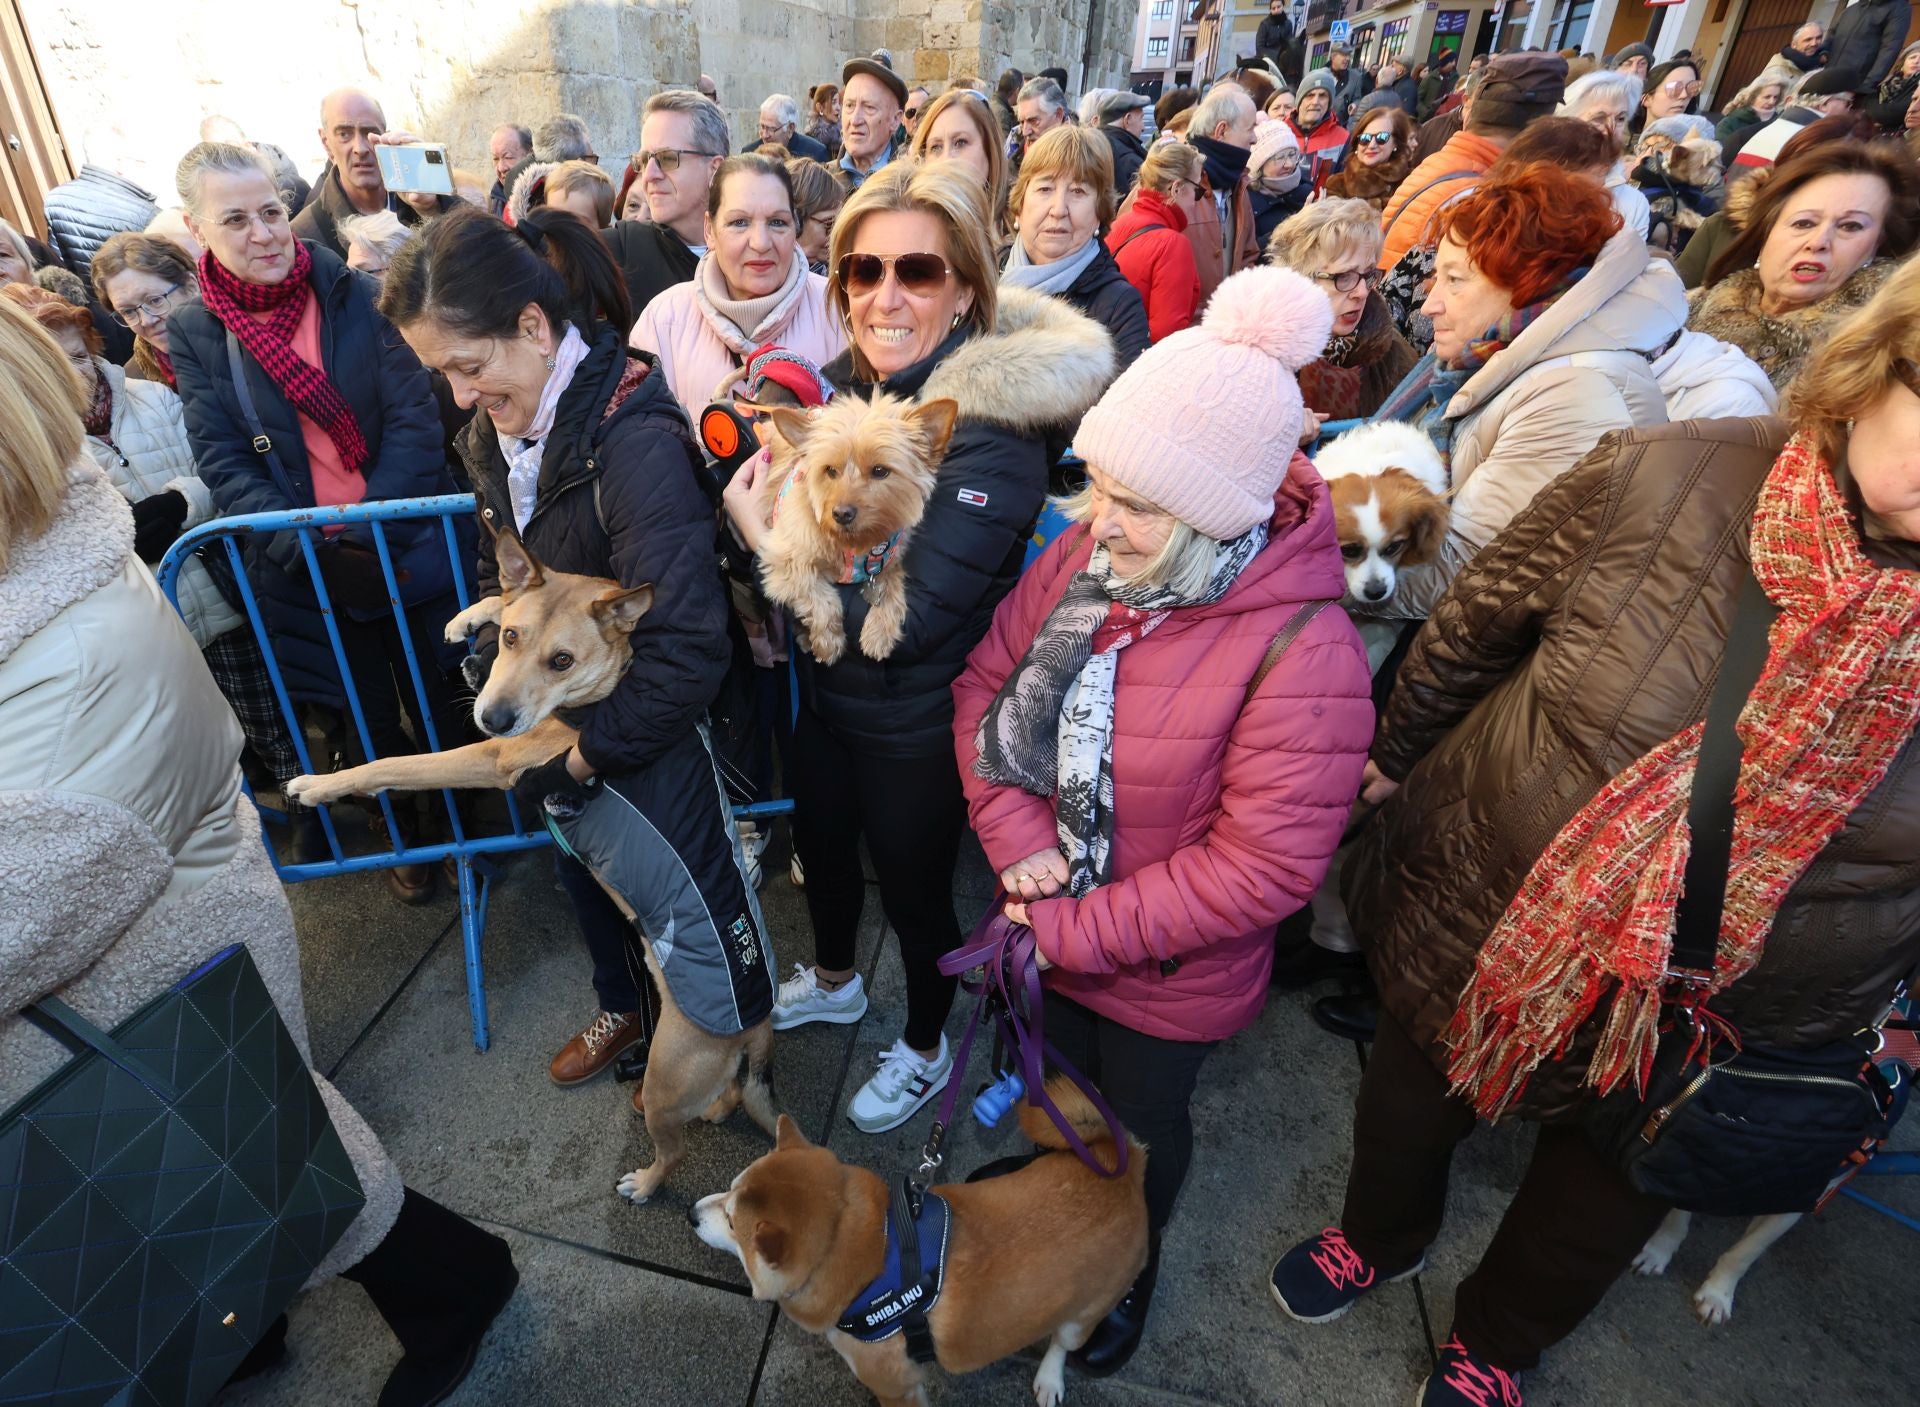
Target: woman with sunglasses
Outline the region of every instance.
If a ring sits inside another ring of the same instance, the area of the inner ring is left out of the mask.
[[[1202,287],[1191,242],[1184,235],[1192,208],[1204,195],[1204,159],[1196,149],[1184,143],[1159,143],[1151,149],[1142,165],[1134,194],[1110,227],[1105,242],[1120,270],[1140,296],[1146,312],[1150,337],[1155,343],[1192,324],[1202,303]]]
[[[787,783],[796,805],[794,832],[814,938],[814,959],[780,987],[772,1020],[777,1031],[812,1022],[857,1023],[869,1003],[855,964],[865,890],[861,840],[871,858],[888,924],[899,939],[905,982],[905,1031],[880,1049],[877,1068],[848,1104],[848,1117],[863,1132],[879,1133],[903,1124],[939,1093],[953,1066],[944,1029],[956,984],[938,972],[938,958],[961,941],[952,902],[954,870],[965,816],[952,736],[954,680],[1021,570],[1029,529],[1045,498],[1050,470],[1080,417],[1113,377],[1113,350],[1106,331],[1059,300],[998,284],[981,184],[955,161],[891,162],[852,194],[834,230],[829,298],[852,343],[825,371],[844,395],[958,403],[951,435],[921,451],[940,456],[938,476],[905,562],[907,606],[904,634],[886,660],[871,660],[854,644],[830,666],[797,649],[799,707]],[[751,463],[727,490],[729,516],[750,548],[766,531]],[[840,585],[848,639],[857,643],[869,606],[858,586]]]
[[[1702,87],[1698,71],[1690,61],[1680,60],[1656,65],[1647,75],[1645,86],[1629,130],[1631,138],[1637,140],[1649,122],[1668,117],[1692,114]]]
[[[1398,108],[1379,105],[1357,119],[1344,167],[1329,178],[1322,191],[1326,197],[1362,199],[1377,212],[1384,210],[1389,198],[1405,179],[1413,164],[1414,128],[1406,112]]]
[[[1313,281],[1328,299],[1334,319],[1322,356],[1302,367],[1297,375],[1306,411],[1302,428],[1302,444],[1317,437],[1321,421],[1371,417],[1419,358],[1395,327],[1377,290],[1382,233],[1375,208],[1361,200],[1330,198],[1315,203],[1280,225],[1267,247],[1269,263],[1289,268]]]
[[[1143,302],[1098,236],[1113,222],[1114,206],[1111,148],[1096,128],[1068,125],[1050,130],[1028,149],[1009,198],[1009,212],[1017,233],[1002,270],[1001,285],[1028,288],[1056,297],[1103,325],[1112,337],[1121,368],[1131,364],[1151,342]]]
[[[689,281],[667,289],[653,300],[632,328],[629,345],[653,355],[674,396],[694,423],[721,386],[761,346],[779,344],[820,366],[845,349],[844,331],[825,306],[826,279],[811,271],[800,247],[792,179],[783,160],[752,152],[725,159],[709,188],[704,234],[706,250]]]

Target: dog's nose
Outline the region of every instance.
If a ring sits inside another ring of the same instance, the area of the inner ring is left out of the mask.
[[[509,706],[497,704],[486,707],[481,714],[480,721],[484,730],[495,736],[502,736],[511,733],[517,720],[517,711]]]
[[[1367,600],[1374,601],[1380,601],[1389,595],[1391,589],[1389,584],[1376,578],[1368,581],[1365,585],[1362,593]]]
[[[845,505],[836,507],[832,511],[832,515],[836,523],[842,527],[850,527],[854,522],[857,516],[857,510],[854,506]]]
[[[689,1206],[686,1215],[689,1224],[697,1229],[700,1221],[698,1202]]]

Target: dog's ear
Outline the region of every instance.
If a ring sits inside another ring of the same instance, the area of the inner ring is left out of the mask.
[[[768,407],[768,412],[776,429],[783,439],[797,450],[803,446],[812,429],[812,422],[810,412],[802,408],[786,406]]]
[[[503,595],[508,596],[539,587],[543,581],[543,571],[540,563],[512,528],[504,526],[495,538],[496,564]]]
[[[811,1145],[793,1119],[784,1112],[778,1116],[776,1127],[776,1150],[786,1150],[810,1147]]]
[[[941,398],[919,404],[906,412],[906,418],[912,422],[924,441],[929,459],[937,460],[944,455],[957,420],[959,405],[955,399]]]
[[[654,589],[649,583],[631,589],[607,593],[593,601],[592,610],[596,623],[604,628],[609,626],[621,633],[631,633],[642,616],[650,610],[653,603]]]
[[[751,1239],[754,1252],[761,1262],[769,1268],[778,1269],[788,1249],[788,1237],[786,1229],[761,1219],[755,1226]]]
[[[1399,566],[1409,566],[1429,562],[1438,557],[1449,525],[1450,511],[1448,504],[1442,499],[1430,498],[1412,518],[1408,546],[1401,556]]]

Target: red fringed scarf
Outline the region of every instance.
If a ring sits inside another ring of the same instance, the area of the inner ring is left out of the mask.
[[[310,252],[302,242],[294,240],[295,263],[282,283],[257,285],[238,278],[204,252],[198,266],[202,302],[256,360],[296,409],[326,431],[350,473],[360,473],[368,456],[366,442],[349,406],[325,373],[296,355],[290,344],[305,310],[313,264]],[[267,321],[257,321],[250,313],[270,312]]]
[[[96,364],[94,371],[93,386],[88,407],[83,416],[83,424],[88,435],[104,439],[111,443],[112,410],[112,396],[107,377]]]
[[[1759,497],[1750,534],[1754,574],[1781,612],[1770,630],[1768,661],[1736,725],[1744,750],[1713,993],[1720,991],[1755,967],[1785,894],[1883,776],[1920,721],[1920,573],[1878,568],[1865,557],[1829,466],[1798,436],[1777,459]],[[1630,1077],[1643,1092],[1657,1045],[1660,1008],[1689,843],[1686,815],[1703,724],[1695,723],[1621,772],[1571,820],[1542,854],[1483,947],[1447,1034],[1452,1086],[1489,1120],[1501,1115],[1542,1062],[1562,1058],[1603,998],[1613,1000],[1585,1081],[1604,1095]]]
[[[160,373],[160,377],[169,388],[178,391],[177,378],[170,355],[150,343],[143,343],[147,356],[150,360],[152,368]]]

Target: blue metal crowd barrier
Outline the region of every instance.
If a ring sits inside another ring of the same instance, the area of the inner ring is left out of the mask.
[[[473,517],[476,502],[470,493],[310,509],[243,515],[210,521],[185,532],[164,557],[158,572],[160,585],[178,609],[178,575],[184,563],[202,551],[223,552],[251,631],[260,648],[274,696],[304,773],[317,774],[307,741],[243,561],[240,541],[259,534],[295,531],[363,757],[377,758],[361,701],[361,689],[348,666],[329,594],[316,557],[316,538],[333,526],[369,526],[396,622],[427,752],[442,750],[395,575],[387,523],[437,518],[450,563],[457,610],[470,605],[469,578],[455,523]],[[404,839],[387,792],[374,798],[386,823],[388,849],[354,856],[344,853],[329,805],[316,809],[330,857],[320,861],[288,864],[269,843],[268,850],[280,879],[289,884],[347,874],[452,860],[456,863],[469,1004],[475,1048],[485,1051],[490,1043],[482,948],[490,884],[496,873],[490,857],[553,844],[545,824],[525,825],[510,794],[505,794],[509,830],[492,834],[469,834],[450,790],[440,792],[452,840],[426,843]],[[792,812],[792,802],[778,799],[736,808],[738,818],[758,820]],[[284,814],[259,802],[250,783],[242,784],[267,821],[283,822]]]

